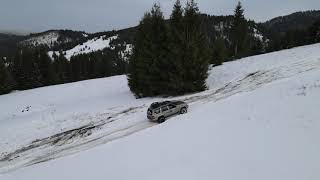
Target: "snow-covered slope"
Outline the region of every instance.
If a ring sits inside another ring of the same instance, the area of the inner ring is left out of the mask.
[[[48,87],[14,93],[0,96],[0,172],[5,173],[0,175],[0,179],[120,179],[238,179],[243,180],[270,179],[308,179],[315,180],[320,178],[319,159],[320,144],[318,140],[320,129],[319,119],[320,95],[320,44],[316,44],[247,58],[212,68],[208,81],[209,91],[168,99],[182,99],[190,104],[189,114],[174,117],[160,125],[148,122],[145,116],[147,105],[161,98],[146,98],[137,100],[130,93],[125,76],[119,76]],[[89,150],[66,157],[50,161],[52,159],[81,151]],[[21,167],[25,168],[13,171]],[[120,138],[119,140],[108,142]],[[91,148],[103,144],[102,146]]]
[[[32,34],[30,35],[25,37],[26,39],[18,43],[19,46],[28,47],[28,48],[33,47],[46,46],[49,48],[56,48],[60,46],[60,45],[64,45],[69,43],[81,41],[81,42],[88,37],[88,34],[84,32],[75,31],[69,30],[48,30],[50,31],[40,32],[42,33]]]
[[[97,50],[102,50],[106,48],[112,48],[110,49],[114,48],[110,46],[110,42],[118,38],[118,35],[107,37],[105,36],[106,35],[102,36],[91,39],[84,43],[76,46],[73,48],[63,52],[68,60],[73,56],[81,54],[86,54],[92,52],[99,51]],[[47,53],[50,55],[48,56],[52,57],[53,53],[55,53],[59,56],[59,52],[55,52],[51,51]]]
[[[56,43],[58,42],[58,39],[60,35],[58,32],[54,31],[50,32],[48,32],[38,36],[32,37],[28,39],[21,42],[20,43],[25,46],[36,46],[45,45],[49,47],[51,47]]]

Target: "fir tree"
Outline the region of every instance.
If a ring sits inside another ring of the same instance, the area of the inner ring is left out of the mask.
[[[152,96],[162,94],[163,91],[167,91],[166,86],[168,79],[167,75],[162,71],[166,71],[167,57],[167,27],[165,23],[163,15],[160,9],[159,5],[155,4],[152,9],[150,13],[146,13],[140,23],[134,44],[133,55],[130,61],[128,78],[129,86],[132,91],[137,96],[135,97]]]
[[[20,50],[17,54],[14,59],[13,66],[13,72],[14,78],[17,82],[19,91],[20,90],[30,89],[33,88],[40,87],[42,86],[41,79],[41,75],[36,58],[37,58],[35,54],[30,50],[26,49],[22,50]]]
[[[204,90],[206,86],[205,82],[207,77],[208,63],[210,57],[207,40],[201,30],[201,23],[199,10],[195,2],[192,0],[188,2],[183,15],[183,9],[181,8],[180,1],[176,2],[170,19],[169,28],[167,27],[159,6],[155,5],[150,13],[146,13],[139,26],[134,46],[132,58],[130,58],[128,79],[130,88],[137,97],[161,95],[174,95]]]
[[[55,57],[53,54],[54,59],[53,66],[54,66],[54,70],[56,74],[57,80],[60,83],[65,83],[70,81],[70,74],[72,73],[69,73],[69,62],[65,57],[62,52],[59,52],[59,56],[55,55]]]
[[[215,41],[213,45],[213,54],[211,63],[215,65],[221,65],[225,60],[227,56],[227,48],[226,50],[224,39],[222,37],[218,37]]]
[[[177,0],[174,5],[172,13],[170,17],[170,23],[171,33],[175,33],[174,36],[175,37],[180,35],[183,28],[183,8],[182,8],[180,0]],[[171,38],[173,38],[172,36]]]
[[[169,24],[170,25],[169,32],[169,37],[170,39],[168,45],[168,50],[169,50],[168,54],[170,62],[168,65],[168,70],[167,72],[169,77],[169,81],[167,85],[169,95],[170,94],[177,94],[182,90],[184,85],[183,81],[184,73],[183,69],[184,57],[184,53],[185,53],[184,49],[182,45],[184,42],[184,33],[183,14],[184,12],[180,2],[180,0],[177,0],[175,4],[174,5],[172,13],[170,17]]]
[[[48,55],[45,49],[40,49],[36,52],[39,54],[37,54],[40,73],[41,73],[41,79],[42,85],[46,86],[49,85],[55,84],[57,80],[56,73],[55,75],[54,69],[51,58]]]
[[[308,35],[310,44],[311,43],[316,43],[320,42],[320,20],[316,21],[313,25],[312,24],[308,30]]]
[[[244,56],[248,51],[248,25],[246,20],[244,16],[244,10],[242,7],[241,2],[238,2],[237,7],[236,5],[235,13],[233,19],[233,21],[231,27],[231,39],[234,52],[235,53],[233,53],[235,57]]]
[[[196,3],[192,0],[188,1],[186,6],[183,20],[184,30],[183,35],[184,35],[183,39],[183,43],[182,45],[184,49],[184,59],[182,63],[183,69],[182,67],[183,75],[183,87],[179,93],[184,93],[191,92],[202,91],[206,89],[206,79],[208,75],[208,67],[210,56],[209,48],[207,43],[207,39],[201,30],[201,25],[200,14]]]
[[[1,58],[0,61],[0,94],[4,94],[8,93],[13,90],[15,85],[14,81],[3,60]]]

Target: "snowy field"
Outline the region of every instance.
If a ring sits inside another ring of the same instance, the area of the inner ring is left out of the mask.
[[[153,98],[135,99],[128,89],[125,75],[121,76],[85,81],[18,92],[0,96],[0,180],[33,179],[45,180],[68,179],[176,179],[271,180],[299,180],[303,179],[316,180],[320,179],[320,143],[318,139],[320,132],[320,44],[316,44],[257,56],[249,57],[213,68],[207,81],[209,89],[204,92],[167,99],[177,99],[187,101],[190,106],[189,113],[171,118],[163,124],[150,123],[146,118],[146,109],[153,101],[162,100],[161,98]]]

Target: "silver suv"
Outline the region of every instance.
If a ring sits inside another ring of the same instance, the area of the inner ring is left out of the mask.
[[[161,123],[165,121],[167,117],[177,114],[182,114],[187,113],[188,107],[188,106],[185,102],[181,101],[164,101],[162,102],[158,102],[152,103],[148,109],[147,114],[148,119],[151,121]]]

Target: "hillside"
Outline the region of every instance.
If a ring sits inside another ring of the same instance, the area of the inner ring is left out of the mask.
[[[118,37],[114,44],[119,45],[121,50],[116,49],[117,53],[123,53],[123,49],[126,48],[127,44],[132,44],[134,39],[135,33],[138,27],[134,27],[115,31],[99,32],[91,34],[83,32],[68,30],[49,30],[44,32],[32,34],[24,37],[23,41],[15,42],[19,46],[25,48],[31,48],[43,46],[47,47],[49,50],[58,52],[61,51],[73,51],[72,49],[76,48],[77,49],[81,46],[86,42],[101,38],[101,37],[108,38],[117,35]],[[216,36],[221,36],[225,38],[226,42],[229,42],[228,38],[230,35],[230,28],[232,16],[212,16],[204,14],[201,15],[202,27],[203,33],[205,33],[210,44],[218,37]],[[264,34],[260,31],[261,27],[254,22],[249,22],[249,31],[253,38],[253,40],[261,42],[262,44],[266,44],[267,39]],[[77,51],[74,55],[80,54],[93,53],[97,51],[92,50],[90,51],[85,51],[81,53]],[[70,54],[66,53],[68,55],[67,59],[70,59]],[[84,46],[80,49],[84,50]],[[0,57],[5,55],[0,54]],[[97,48],[101,51],[103,49]]]
[[[52,51],[69,51],[77,46],[81,46],[84,42],[105,36],[110,37],[115,35],[119,36],[115,44],[132,44],[137,27],[134,27],[115,31],[99,32],[92,34],[80,31],[64,30],[49,30],[44,32],[31,34],[26,36],[20,36],[12,35],[8,40],[8,35],[0,35],[0,48],[1,46],[0,57],[12,56],[19,46],[22,47],[31,48],[39,46],[46,46]],[[268,41],[278,37],[289,31],[296,30],[304,30],[308,28],[317,21],[320,21],[320,11],[306,11],[302,12],[298,12],[285,16],[277,17],[263,23],[256,23],[253,21],[249,21],[249,33],[257,40],[251,40],[255,43],[261,44],[266,47],[268,46]],[[227,42],[230,35],[230,27],[232,19],[232,16],[215,16],[203,14],[201,15],[202,23],[202,29],[211,43],[218,37],[216,36],[223,36]],[[95,51],[87,51],[91,53]],[[120,51],[115,53],[121,53]],[[120,48],[123,50],[124,47]]]
[[[291,15],[277,17],[270,20],[262,24],[264,26],[268,29],[274,32],[277,32],[281,34],[287,32],[287,31],[298,30],[305,30],[309,27],[315,22],[320,20],[320,10],[316,10],[318,11],[310,11],[298,12],[290,14]]]
[[[5,61],[6,66],[2,72],[4,79],[1,87],[0,94],[5,94],[15,90],[23,90],[90,79],[106,77],[128,73],[128,69],[129,59],[133,50],[137,31],[139,27],[131,27],[133,28],[103,32],[98,32],[92,34],[80,31],[64,30],[51,30],[26,36],[12,36],[12,38],[2,37],[3,41],[0,40],[0,47],[5,47],[0,50],[0,59]],[[233,36],[242,38],[243,40],[241,53],[236,53],[235,42],[231,32],[233,16],[212,16],[204,14],[199,14],[199,31],[203,32],[204,44],[208,44],[208,55],[206,58],[210,63],[215,65],[242,57],[260,54],[319,42],[320,22],[312,24],[306,31],[289,31],[281,35],[281,33],[273,31],[267,28],[262,24],[258,24],[253,21],[243,21],[245,29],[240,34],[245,34],[245,36]],[[292,19],[299,19],[301,12]],[[302,13],[302,14],[315,13],[316,11]],[[163,23],[170,23],[167,19]],[[157,37],[159,33],[156,33],[153,37]]]
[[[20,36],[16,35],[6,34],[0,33],[0,60],[2,57],[6,57],[11,56],[16,52],[17,48],[17,43],[25,39],[25,37],[24,36]]]
[[[84,32],[68,30],[50,30],[43,32],[34,34],[30,34],[26,39],[18,43],[18,45],[27,48],[32,48],[42,46],[48,47],[50,49],[59,49],[67,47],[74,46],[74,45],[82,42],[85,41],[88,36],[88,34]]]
[[[49,30],[44,32],[31,34],[26,36],[21,36],[11,35],[11,38],[0,36],[0,48],[0,57],[12,56],[19,46],[22,47],[32,48],[40,46],[45,46],[49,48],[49,50],[58,52],[61,51],[67,51],[79,46],[88,41],[105,36],[107,38],[118,34],[117,44],[125,45],[120,47],[115,54],[123,53],[126,44],[132,44],[137,27],[124,29],[115,31],[99,32],[91,34],[86,32],[67,30]],[[320,20],[320,11],[306,11],[302,12],[298,12],[285,16],[277,17],[263,23],[256,23],[253,21],[249,21],[249,28],[250,34],[257,40],[250,43],[258,43],[254,46],[260,46],[261,43],[265,49],[268,45],[268,41],[275,39],[289,31],[296,30],[305,30],[318,20]],[[221,36],[224,37],[226,42],[228,41],[232,16],[215,16],[203,14],[201,15],[202,23],[202,29],[210,43],[213,43],[217,36]],[[96,51],[86,51],[91,53]]]
[[[320,93],[320,44],[316,44],[242,59],[212,68],[207,82],[209,89],[203,92],[179,97],[165,98],[184,100],[191,106],[188,114],[170,118],[166,123],[159,125],[149,122],[146,118],[146,110],[150,103],[164,98],[153,98],[135,99],[128,88],[125,75],[22,91],[0,96],[0,155],[0,165],[1,179],[86,179],[90,178],[131,179],[240,179],[248,180],[266,179],[312,179],[319,179],[320,175],[317,170],[319,144],[318,139],[320,127],[317,121],[320,117],[318,112]],[[71,154],[75,155],[63,157]]]
[[[115,31],[99,32],[91,34],[86,32],[67,30],[49,30],[44,32],[31,34],[26,36],[14,36],[15,38],[9,39],[5,38],[6,42],[2,41],[3,37],[0,37],[0,47],[4,47],[2,51],[0,51],[0,57],[12,56],[17,49],[18,46],[23,47],[32,48],[40,46],[45,46],[49,48],[49,50],[58,52],[61,51],[67,51],[79,46],[88,41],[105,36],[107,38],[118,34],[118,38],[115,44],[132,44],[137,27],[124,29]],[[260,46],[261,43],[265,49],[268,45],[269,40],[273,40],[289,31],[296,30],[305,30],[311,26],[315,22],[320,20],[320,11],[306,11],[302,12],[298,12],[285,16],[277,17],[263,23],[257,23],[253,21],[249,21],[249,31],[256,41],[251,43],[257,43],[256,46]],[[202,29],[210,43],[213,43],[217,36],[221,36],[224,37],[227,44],[230,31],[230,27],[232,19],[232,16],[216,16],[203,14],[201,15],[202,23]],[[116,50],[116,54],[121,54],[120,50]],[[125,47],[124,46],[120,48],[122,52]],[[86,51],[91,53],[96,51]],[[9,42],[10,46],[6,46]],[[259,54],[264,52],[258,52]]]

